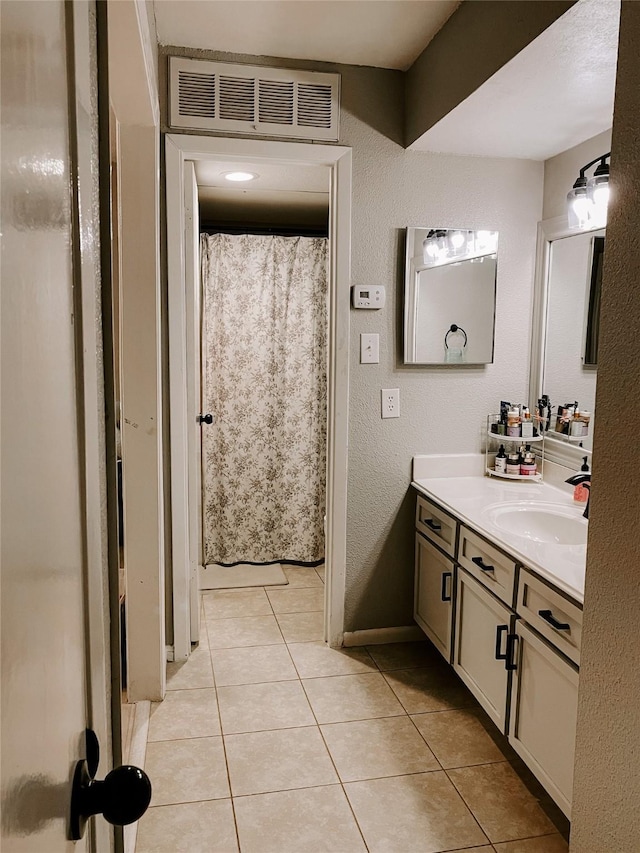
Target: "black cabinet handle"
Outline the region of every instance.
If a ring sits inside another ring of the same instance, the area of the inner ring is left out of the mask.
[[[436,532],[441,530],[442,528],[440,524],[436,522],[432,519],[424,519],[425,525],[429,527],[431,530]]]
[[[452,600],[451,593],[447,594],[447,580],[452,578],[452,572],[443,572],[441,578],[441,599],[444,603]]]
[[[570,623],[562,623],[555,619],[551,610],[541,610],[537,612],[543,619],[553,627],[558,630],[570,630]]]
[[[493,565],[489,565],[484,563],[482,557],[476,556],[478,557],[471,557],[471,561],[476,565],[483,571],[487,572],[496,570]]]
[[[503,635],[508,631],[508,625],[498,625],[496,632],[495,659],[498,660],[507,660],[507,652],[502,653],[501,651]]]
[[[514,671],[517,669],[517,665],[514,660],[515,644],[518,638],[516,633],[507,634],[505,657],[505,669],[508,671]]]
[[[209,414],[202,415],[202,414],[198,416],[199,423],[201,424],[206,423],[204,424],[211,425],[213,422],[213,415],[208,413]]]

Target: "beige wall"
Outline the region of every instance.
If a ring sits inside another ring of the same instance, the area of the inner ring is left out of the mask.
[[[351,311],[350,408],[346,612],[345,631],[412,624],[413,579],[412,497],[408,491],[412,455],[421,452],[460,452],[480,450],[483,419],[502,399],[525,399],[527,394],[530,344],[529,334],[536,227],[542,208],[542,164],[523,160],[478,159],[405,151],[402,147],[402,73],[378,69],[313,63],[296,63],[246,56],[190,52],[194,55],[233,61],[336,70],[342,74],[341,145],[353,146],[352,281],[357,284],[380,283],[387,287],[387,304],[383,312]],[[409,225],[498,229],[500,233],[495,363],[484,367],[459,369],[406,367],[401,364],[404,230]],[[360,332],[380,333],[380,365],[358,364]],[[401,417],[395,421],[380,419],[380,391],[387,387],[400,388]],[[160,63],[160,74],[166,74],[165,62]],[[166,82],[161,80],[161,92],[166,91]]]
[[[544,178],[543,219],[566,215],[566,197],[579,173],[580,168],[598,156],[611,150],[611,129],[589,139],[545,161],[544,166]],[[589,176],[593,175],[593,170],[589,170]]]
[[[634,476],[625,477],[625,472],[636,472],[640,463],[640,445],[634,438],[640,418],[640,348],[635,344],[640,324],[640,245],[638,240],[640,168],[640,102],[637,95],[640,88],[640,3],[623,2],[613,131],[612,176],[614,199],[610,211],[603,283],[597,394],[598,422],[595,428],[593,467],[594,481],[587,562],[582,662],[580,680],[571,853],[636,853],[640,847],[640,644],[637,621],[640,610],[640,494]],[[621,329],[634,330],[633,335],[621,334]]]

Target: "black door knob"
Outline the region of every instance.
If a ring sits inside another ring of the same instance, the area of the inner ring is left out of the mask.
[[[209,425],[213,423],[213,415],[211,414],[207,414],[205,415],[199,415],[199,420],[200,424],[205,423]]]
[[[112,770],[102,782],[91,779],[86,760],[77,762],[72,788],[70,834],[72,840],[77,840],[82,837],[87,820],[93,815],[102,814],[106,821],[115,825],[127,825],[139,819],[149,806],[152,791],[150,779],[142,769],[129,765],[123,765]]]

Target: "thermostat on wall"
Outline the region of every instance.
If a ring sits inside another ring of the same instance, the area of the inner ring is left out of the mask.
[[[373,286],[359,285],[352,286],[352,303],[354,308],[359,309],[380,309],[384,307],[385,301],[385,287],[380,285]]]

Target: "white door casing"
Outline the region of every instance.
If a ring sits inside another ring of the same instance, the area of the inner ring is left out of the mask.
[[[189,516],[198,509],[189,505],[191,489],[189,482],[190,461],[189,420],[198,413],[189,410],[187,387],[189,337],[195,327],[186,302],[186,247],[184,161],[211,160],[266,162],[324,165],[330,169],[329,231],[330,253],[328,366],[327,507],[325,610],[325,638],[332,647],[340,647],[343,642],[346,553],[346,512],[347,476],[350,258],[351,198],[351,148],[335,146],[170,134],[165,137],[166,170],[170,418],[171,452],[171,490],[174,660],[185,660],[191,649],[190,581],[192,560]]]
[[[3,140],[2,367],[2,790],[3,800],[2,849],[8,853],[110,849],[113,835],[100,817],[79,843],[67,840],[72,771],[76,760],[84,756],[84,728],[91,724],[102,745],[101,778],[110,768],[110,719],[107,691],[106,539],[103,512],[105,488],[102,357],[98,254],[100,226],[92,208],[97,186],[95,138],[96,115],[92,97],[95,51],[90,2],[2,3],[2,136]]]
[[[187,433],[188,455],[189,555],[190,625],[191,643],[199,642],[199,567],[202,563],[202,505],[201,426],[198,420],[201,407],[201,301],[202,289],[200,285],[199,216],[198,191],[193,161],[185,161],[184,168],[185,239],[185,281],[194,283],[194,287],[185,287],[185,308],[187,321],[191,327],[186,335],[187,391],[187,410],[190,416]]]

